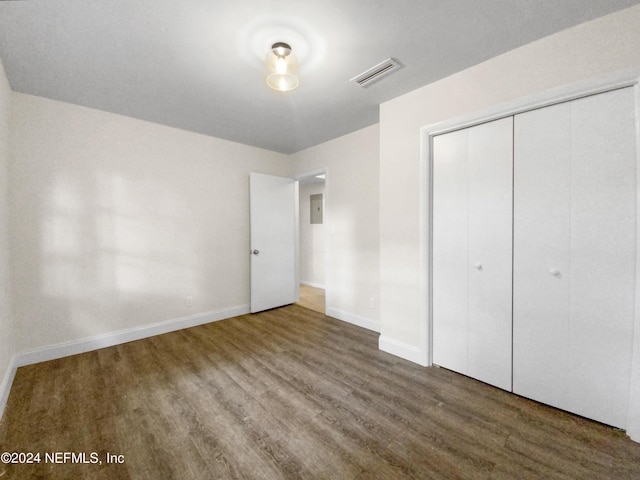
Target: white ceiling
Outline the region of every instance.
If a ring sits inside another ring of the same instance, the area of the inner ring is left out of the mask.
[[[0,55],[13,90],[95,108],[281,152],[292,153],[378,122],[380,103],[552,33],[635,4],[638,0],[193,0],[0,0]],[[290,43],[299,60],[300,86],[292,92],[275,92],[266,86],[263,64],[268,47],[277,40]],[[349,82],[352,77],[391,56],[404,67],[365,89]]]

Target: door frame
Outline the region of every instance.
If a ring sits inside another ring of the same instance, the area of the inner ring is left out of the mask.
[[[419,200],[420,270],[419,298],[420,332],[417,356],[418,363],[431,367],[433,346],[432,276],[433,242],[432,234],[433,216],[433,140],[435,136],[529,111],[621,88],[630,87],[634,88],[636,131],[636,169],[637,201],[636,224],[636,288],[634,330],[634,336],[631,367],[631,379],[627,434],[634,440],[640,443],[640,407],[633,408],[634,405],[640,405],[640,68],[634,67],[562,86],[510,101],[459,117],[425,126],[420,129],[420,196]]]
[[[324,190],[323,194],[324,206],[323,216],[324,232],[324,245],[325,249],[324,262],[325,312],[328,312],[327,307],[330,289],[329,274],[330,241],[330,220],[329,197],[329,171],[328,167],[321,167],[319,168],[295,174],[293,177],[300,184],[301,180],[323,174],[325,175],[324,182]],[[296,208],[296,213],[298,225],[297,240],[297,259],[296,280],[298,287],[300,283],[300,266],[301,262],[300,255],[301,250],[300,245],[299,216],[299,193]]]

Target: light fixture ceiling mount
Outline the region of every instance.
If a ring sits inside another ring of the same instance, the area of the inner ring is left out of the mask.
[[[281,91],[287,91],[295,89],[299,85],[299,81],[296,75],[297,65],[295,58],[292,53],[292,49],[290,45],[284,42],[277,42],[271,45],[271,50],[267,55],[267,83],[271,88]]]
[[[276,42],[271,47],[272,51],[275,55],[284,57],[288,56],[291,52],[291,47],[287,43],[281,42]]]

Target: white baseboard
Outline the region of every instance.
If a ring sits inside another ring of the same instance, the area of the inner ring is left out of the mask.
[[[336,309],[327,307],[326,311],[326,315],[361,327],[367,329],[377,332],[380,332],[380,323],[377,321],[369,319]]]
[[[22,366],[42,362],[112,346],[170,332],[250,313],[250,305],[243,305],[218,311],[206,312],[152,324],[100,335],[88,338],[49,346],[22,352],[16,355],[16,366]]]
[[[381,335],[379,338],[379,349],[386,352],[423,366],[427,366],[429,365],[426,352],[422,351],[419,347],[407,344],[391,338]]]
[[[303,281],[301,279],[300,284],[316,288],[325,289],[325,285],[323,284],[315,283],[313,282]]]
[[[4,411],[8,398],[13,381],[16,373],[17,368],[16,359],[16,355],[13,355],[10,360],[9,364],[2,380],[2,383],[0,383],[0,419],[2,418]]]

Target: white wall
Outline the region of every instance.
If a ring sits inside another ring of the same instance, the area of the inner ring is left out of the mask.
[[[252,171],[287,176],[292,174],[290,159],[285,155],[117,115],[37,97],[13,93],[10,177],[11,241],[15,330],[18,351],[40,348],[204,312],[216,312],[246,307],[249,302],[249,242],[248,173]],[[193,307],[186,306],[186,296],[193,297]]]
[[[378,197],[379,175],[379,135],[378,124],[296,153],[292,156],[297,174],[327,167],[327,174],[325,206],[325,226],[329,231],[326,248],[328,269],[325,281],[327,314],[375,330],[379,329],[378,299],[379,295],[379,234]],[[374,300],[370,308],[370,298]]]
[[[11,102],[11,90],[3,66],[0,60],[0,416],[4,406],[5,396],[8,392],[5,388],[10,381],[9,374],[11,358],[15,351],[15,344],[13,336],[13,326],[10,299],[9,248],[9,223],[8,193],[9,133]]]
[[[419,362],[425,362],[428,356],[419,341],[426,331],[428,306],[426,276],[427,266],[421,245],[425,244],[427,203],[426,180],[427,172],[421,169],[420,146],[420,128],[573,82],[640,65],[640,5],[572,28],[522,47],[381,105],[380,210],[381,291],[381,348]],[[636,401],[640,401],[640,379],[636,378]],[[640,423],[635,433],[640,438]]]
[[[299,220],[300,242],[300,279],[302,283],[322,288],[324,288],[325,276],[325,224],[310,224],[310,195],[324,194],[324,181],[311,183],[301,184],[299,188]]]

